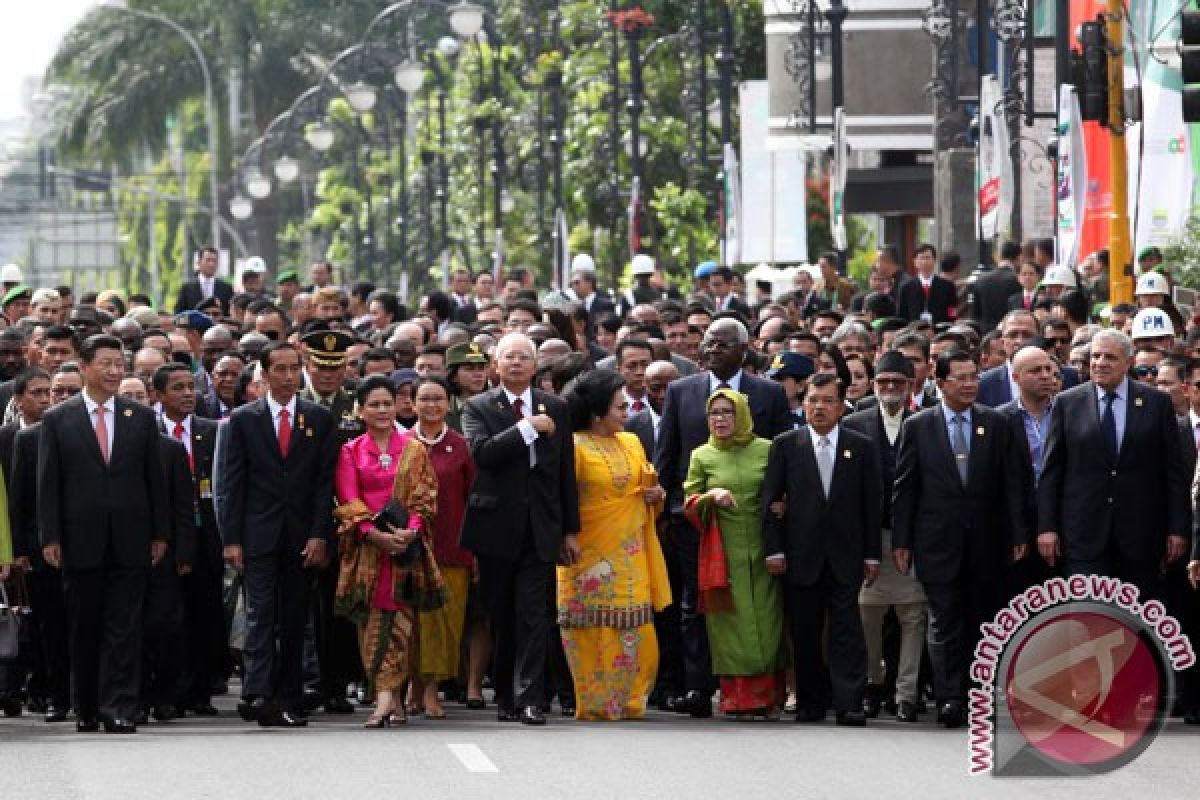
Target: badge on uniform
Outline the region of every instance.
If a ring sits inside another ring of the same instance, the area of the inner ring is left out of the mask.
[[[539,404],[537,408],[539,413],[540,414],[544,414],[546,411],[545,407],[543,404]]]
[[[852,453],[850,450],[846,450],[844,451],[843,452],[843,458],[848,460],[852,458]]]
[[[1135,406],[1139,407],[1143,406],[1143,398],[1139,397],[1135,399]]]
[[[979,436],[983,436],[985,433],[985,428],[982,426],[980,426],[976,428],[976,434]]]
[[[132,417],[133,413],[131,409],[126,409],[124,412],[124,416],[128,417]]]
[[[202,478],[199,482],[199,494],[202,499],[211,499],[213,496],[211,482],[210,478]]]

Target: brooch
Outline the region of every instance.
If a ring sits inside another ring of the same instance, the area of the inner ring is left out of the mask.
[[[132,417],[133,413],[131,409],[126,409],[124,412],[124,416],[127,417]],[[1140,402],[1139,400],[1139,404],[1140,406]]]
[[[304,421],[304,415],[300,414],[297,418],[297,427],[301,429],[305,428]]]
[[[985,433],[985,428],[982,426],[980,426],[976,428],[976,434],[979,436],[983,436]]]
[[[446,450],[447,454],[453,452],[453,447],[449,445],[447,445]]]
[[[846,459],[851,459],[852,457],[852,452],[849,450],[845,450],[843,453],[843,457]]]
[[[379,459],[379,463],[380,467],[387,471],[392,466],[393,460],[390,454],[385,453],[380,455]]]
[[[1143,405],[1143,398],[1139,397],[1135,399],[1135,406],[1140,407]]]
[[[306,434],[309,438],[313,437],[313,431],[310,427],[309,429],[305,429]]]

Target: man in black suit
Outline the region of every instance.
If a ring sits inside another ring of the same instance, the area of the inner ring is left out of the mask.
[[[477,554],[482,596],[491,613],[494,644],[494,679],[499,720],[538,725],[546,723],[540,708],[546,693],[545,676],[556,560],[574,564],[579,555],[578,533],[580,525],[571,428],[567,408],[560,399],[531,386],[536,367],[536,352],[532,341],[522,333],[506,334],[496,346],[495,359],[501,386],[469,399],[463,411],[463,430],[478,470],[463,523],[461,545]]]
[[[752,320],[753,316],[750,306],[733,292],[734,273],[731,268],[722,266],[713,270],[709,277],[708,287],[713,297],[714,312],[719,313],[725,311],[735,312],[748,322]]]
[[[572,264],[580,263],[580,266],[573,268],[570,280],[570,286],[588,317],[586,333],[589,339],[595,338],[595,325],[602,319],[615,313],[615,305],[611,299],[597,291],[595,269],[587,266],[591,261],[590,257],[584,262],[580,262],[579,257],[587,254],[580,254]]]
[[[268,388],[267,397],[236,410],[225,424],[217,474],[217,511],[226,562],[244,573],[247,633],[244,654],[243,702],[238,710],[246,721],[257,720],[261,726],[297,727],[307,724],[301,716],[304,636],[315,570],[325,565],[332,552],[333,518],[330,512],[337,455],[332,415],[321,406],[297,397],[302,371],[300,354],[292,344],[272,341],[259,357]]]
[[[1091,343],[1090,381],[1058,395],[1051,418],[1041,479],[1038,485],[1038,551],[1051,566],[1061,558],[1067,574],[1095,574],[1113,576],[1137,586],[1143,597],[1157,596],[1160,591],[1159,571],[1164,558],[1171,563],[1187,555],[1192,523],[1188,492],[1190,476],[1186,474],[1178,424],[1168,395],[1128,378],[1134,343],[1123,333],[1107,329],[1096,334]]]
[[[927,601],[919,583],[912,576],[898,574],[890,560],[880,564],[880,576],[871,587],[865,587],[858,596],[868,654],[867,695],[863,706],[867,717],[875,718],[887,700],[888,674],[894,671],[894,701],[897,721],[912,723],[918,720],[919,678],[927,624]],[[882,482],[881,539],[883,552],[890,553],[892,546],[892,489],[895,479],[898,445],[903,424],[913,413],[909,406],[915,370],[911,361],[902,352],[891,350],[881,354],[875,366],[874,388],[877,401],[874,407],[845,416],[841,422],[842,428],[860,433],[871,439],[878,455]],[[899,630],[898,643],[885,635],[885,618],[889,608],[894,611]],[[881,666],[886,659],[891,670]]]
[[[1020,463],[1007,421],[992,410],[974,402],[978,386],[978,368],[969,355],[962,350],[950,350],[938,357],[936,375],[943,399],[938,407],[921,411],[907,420],[902,428],[893,501],[893,558],[898,572],[905,575],[913,564],[927,596],[930,615],[928,641],[940,724],[955,728],[963,723],[967,668],[980,623],[990,618],[1002,601],[1004,569],[1010,559],[1023,557],[1028,537],[1022,516]]]
[[[197,398],[194,378],[185,364],[170,364],[159,368],[154,375],[154,386],[162,406],[161,421],[165,434],[185,446],[187,458],[190,512],[193,520],[194,534],[190,542],[181,542],[177,547],[181,579],[186,657],[179,710],[202,716],[215,716],[217,711],[211,702],[213,683],[222,676],[227,657],[228,636],[222,599],[224,562],[213,502],[213,477],[218,423],[194,415]]]
[[[761,495],[764,543],[768,572],[785,578],[796,679],[798,723],[824,720],[823,688],[828,677],[838,725],[865,726],[863,703],[866,680],[866,651],[858,601],[859,589],[876,581],[881,555],[881,484],[878,456],[871,439],[838,424],[845,406],[845,388],[834,374],[813,375],[804,402],[808,426],[779,436],[772,444]],[[821,656],[825,614],[830,614],[829,669],[827,674]],[[782,514],[773,505],[783,502]]]
[[[671,519],[667,548],[678,562],[681,585],[671,587],[680,609],[687,693],[674,704],[675,710],[695,716],[712,716],[711,698],[715,689],[704,619],[697,611],[698,595],[697,581],[699,534],[684,518],[682,489],[693,450],[708,440],[709,434],[706,416],[706,399],[719,388],[731,388],[748,396],[756,435],[769,439],[792,428],[792,417],[784,391],[777,383],[742,372],[749,340],[746,327],[734,319],[721,318],[710,325],[701,344],[701,350],[709,370],[671,383],[667,391],[654,460],[660,482],[667,493]]]
[[[219,301],[224,312],[228,314],[233,294],[233,286],[216,275],[219,263],[219,252],[210,246],[201,249],[196,266],[197,277],[185,282],[180,288],[175,305],[174,313],[178,314],[195,309],[196,305],[207,298],[214,297]]]
[[[980,379],[978,402],[989,407],[996,408],[1013,401],[1020,393],[1012,366],[1012,360],[1019,351],[1037,340],[1039,328],[1035,315],[1023,309],[1018,309],[1006,313],[1000,323],[1001,341],[1006,357],[1006,362],[983,373]],[[1071,388],[1079,384],[1079,374],[1072,366],[1059,365],[1063,388]]]
[[[102,333],[88,338],[81,349],[84,392],[47,412],[42,421],[37,465],[39,534],[46,563],[63,570],[70,634],[72,682],[79,731],[95,731],[102,717],[107,732],[130,733],[137,731],[132,720],[138,710],[142,612],[148,569],[165,555],[170,527],[156,421],[152,411],[115,395],[124,374],[124,354],[120,340]]]
[[[1009,300],[1013,295],[1021,292],[1022,288],[1016,276],[1017,262],[1021,254],[1020,244],[1012,241],[1006,241],[1001,245],[998,262],[995,267],[982,266],[970,279],[969,302],[972,319],[979,322],[984,332],[991,330],[997,326],[1009,308]]]
[[[952,322],[956,318],[957,294],[954,283],[934,273],[937,266],[936,248],[929,244],[920,244],[915,251],[914,260],[916,279],[905,282],[897,291],[897,315],[911,322],[921,320],[937,324]]]

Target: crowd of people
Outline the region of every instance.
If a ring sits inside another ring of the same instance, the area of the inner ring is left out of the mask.
[[[640,719],[651,708],[699,717],[780,718],[858,726],[882,715],[961,726],[976,631],[1013,593],[1056,574],[1111,574],[1160,599],[1191,633],[1200,625],[1200,548],[1192,532],[1200,405],[1200,325],[1170,303],[1170,272],[1149,253],[1137,281],[1137,306],[1106,305],[1103,270],[1054,265],[1052,242],[1000,246],[995,263],[961,276],[959,259],[917,245],[907,270],[896,247],[881,248],[864,289],[840,274],[837,254],[825,254],[790,287],[743,283],[737,271],[704,262],[685,291],[667,286],[649,255],[632,259],[632,287],[605,292],[587,254],[572,261],[570,286],[539,293],[526,269],[499,276],[456,269],[410,313],[396,293],[360,280],[339,286],[330,263],[277,273],[270,292],[262,259],[249,259],[237,289],[218,275],[218,252],[205,247],[169,314],[143,295],[22,285],[19,270],[5,268],[0,337],[0,576],[21,619],[18,653],[0,664],[0,710],[120,734],[187,715],[218,716],[213,698],[240,684],[239,716],[264,727],[305,727],[314,713],[347,714],[364,705],[371,730],[448,716],[450,703],[495,710],[499,720],[541,725],[553,708],[580,720]],[[1175,712],[1200,724],[1200,682],[1187,672]]]

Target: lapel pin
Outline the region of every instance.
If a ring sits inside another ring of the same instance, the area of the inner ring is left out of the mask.
[[[976,429],[976,434],[979,436],[983,436],[985,433],[985,428],[982,426],[978,426]]]
[[[851,459],[852,457],[852,452],[849,450],[844,450],[843,453],[843,457],[846,459]]]
[[[313,433],[312,429],[306,429],[306,434],[310,439],[313,435]]]
[[[1139,397],[1135,399],[1135,406],[1139,407],[1143,406],[1143,398]]]
[[[127,417],[132,417],[133,413],[131,409],[126,409],[124,412],[124,416]],[[1140,401],[1139,404],[1140,406]]]
[[[453,447],[449,445],[447,445],[446,450],[447,454],[453,452]]]
[[[546,409],[544,405],[543,404],[539,404],[537,408],[539,413],[544,414]]]

